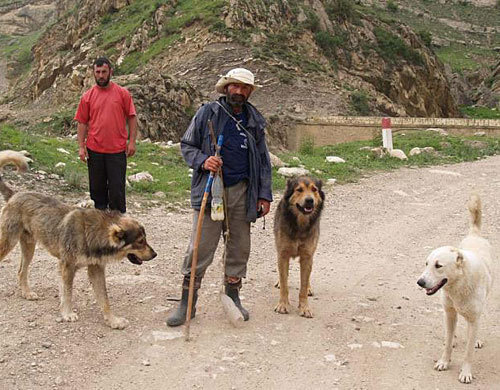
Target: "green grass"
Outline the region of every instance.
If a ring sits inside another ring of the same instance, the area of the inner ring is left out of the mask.
[[[48,137],[18,130],[11,125],[0,125],[0,149],[26,150],[30,152],[34,161],[32,169],[37,170],[42,170],[48,173],[55,173],[65,178],[69,185],[75,189],[79,190],[88,188],[87,179],[87,168],[78,158],[78,148],[76,140],[61,138]],[[190,186],[189,170],[177,149],[165,149],[153,144],[139,143],[137,149],[136,155],[129,159],[130,169],[126,170],[128,175],[143,171],[147,171],[153,175],[155,181],[151,183],[134,183],[128,191],[146,194],[151,194],[158,191],[164,191],[169,202],[184,201],[189,197],[188,193]],[[59,161],[67,164],[65,168],[54,168]],[[57,148],[62,148],[68,151],[70,155],[59,152]]]
[[[34,161],[33,168],[36,170],[42,170],[48,173],[55,173],[66,178],[69,184],[78,189],[85,187],[86,174],[86,166],[78,160],[78,149],[76,141],[66,140],[59,138],[46,137],[18,130],[10,125],[0,125],[0,150],[8,149],[17,150],[25,150],[29,151]],[[54,168],[58,162],[62,162],[66,163],[66,167],[62,168]],[[67,155],[56,150],[61,147],[71,153]]]
[[[135,31],[142,25],[145,20],[150,18],[153,13],[156,9],[156,1],[152,0],[146,0],[144,1],[135,1],[130,5],[121,9],[120,11],[114,14],[109,14],[102,19],[102,23],[91,33],[94,34],[95,32],[98,37],[98,43],[101,48],[107,49],[116,43],[132,36]]]
[[[160,5],[169,3],[169,0],[143,0],[133,2],[115,14],[109,14],[105,16],[96,31],[99,36],[99,46],[105,49],[124,39],[129,39],[134,33],[145,21],[150,19],[153,14]],[[213,23],[217,20],[225,1],[221,0],[179,0],[175,6],[170,11],[171,17],[164,28],[167,35],[179,32],[184,27],[196,20],[201,20],[209,25]]]
[[[460,109],[461,113],[468,117],[476,119],[500,119],[500,110],[481,106],[475,107],[465,106],[461,106]]]
[[[173,18],[168,23],[166,27],[168,31],[176,32],[180,32],[181,29],[186,26],[197,20],[202,21],[206,26],[210,26],[220,21],[220,15],[224,6],[226,5],[227,1],[223,0],[179,0],[175,8],[175,13]]]
[[[33,56],[31,50],[33,46],[41,35],[41,32],[36,32],[29,35],[23,36],[9,36],[0,34],[0,55],[5,58],[16,63],[16,66],[9,76],[16,77],[29,71],[33,60]]]
[[[123,62],[119,65],[118,70],[118,74],[127,74],[132,73],[139,67],[145,64],[152,59],[161,53],[164,49],[168,47],[173,43],[180,39],[180,34],[175,34],[167,37],[163,37],[154,42],[146,51],[142,52],[135,52],[131,53],[124,58]]]
[[[144,52],[136,51],[129,54],[118,68],[118,74],[125,74],[133,72],[138,68],[154,58],[175,42],[180,39],[183,28],[187,27],[196,22],[200,22],[207,26],[211,26],[220,21],[220,14],[225,1],[221,0],[179,0],[168,12],[169,18],[161,31],[150,30],[150,37],[159,36]],[[91,33],[98,36],[98,45],[109,55],[113,53],[114,45],[125,40],[129,43],[130,39],[143,24],[150,21],[154,13],[161,5],[170,3],[169,0],[145,0],[134,2],[114,14],[108,14],[103,17],[100,25]]]
[[[0,0],[0,6],[5,6],[14,4],[18,4],[20,5],[24,3],[27,3],[27,1],[15,0]]]
[[[73,119],[75,115],[77,107],[73,106],[74,107],[69,106],[69,107],[61,109],[53,114],[49,117],[39,122],[32,128],[30,130],[36,134],[49,134],[53,136],[69,135],[73,126]]]
[[[497,55],[491,48],[500,45],[500,32],[487,34],[474,32],[465,32],[447,25],[439,19],[441,18],[459,20],[479,26],[498,26],[498,13],[487,7],[462,6],[450,2],[445,4],[431,0],[401,0],[396,3],[400,6],[397,12],[390,12],[387,8],[374,6],[357,6],[359,11],[365,15],[369,15],[390,25],[400,22],[410,26],[420,37],[428,47],[432,37],[447,39],[453,42],[465,42],[476,41],[480,43],[463,45],[456,43],[449,47],[432,48],[443,63],[450,65],[455,72],[461,72],[467,70],[475,70],[488,67],[496,62]],[[422,17],[419,13],[426,13],[432,17]],[[405,7],[413,8],[417,12],[412,12]]]
[[[252,49],[252,54],[256,57],[264,60],[275,59],[281,59],[289,64],[300,68],[303,73],[313,73],[325,71],[324,67],[312,58],[308,56],[301,45],[295,43],[303,32],[303,27],[294,26],[290,28],[284,28],[277,33],[273,34],[269,33],[266,34],[266,39],[262,45],[255,45]],[[280,80],[285,83],[296,76],[296,71],[289,75],[281,75]],[[243,43],[248,43],[248,41]]]
[[[415,147],[425,147],[430,146],[434,147],[438,154],[424,154],[410,157],[406,162],[391,157],[377,158],[371,155],[370,151],[359,149],[364,146],[381,146],[382,142],[380,138],[369,141],[358,141],[330,146],[314,147],[312,153],[309,145],[306,153],[296,152],[285,153],[279,156],[291,166],[303,165],[315,176],[324,180],[335,178],[339,184],[357,181],[360,177],[380,171],[390,170],[405,166],[415,166],[438,165],[470,161],[474,161],[485,156],[500,153],[500,140],[495,138],[442,136],[428,132],[410,131],[404,135],[396,133],[393,137],[394,148],[402,149],[408,156],[410,150]],[[334,164],[326,162],[325,157],[333,154],[342,158],[347,162],[340,164]],[[466,140],[477,140],[483,142],[488,146],[482,149],[476,149],[467,144]],[[285,180],[275,176],[274,185],[276,190],[283,188]],[[294,160],[293,157],[298,157],[300,161]]]
[[[359,141],[315,148],[313,140],[306,140],[299,151],[279,154],[280,158],[291,166],[303,165],[315,176],[324,180],[335,178],[340,183],[354,182],[361,177],[380,171],[386,171],[405,166],[420,166],[456,163],[464,161],[472,161],[490,155],[500,153],[500,140],[495,138],[442,136],[428,132],[407,131],[406,135],[395,133],[393,139],[394,147],[401,149],[408,155],[413,147],[433,146],[438,154],[423,154],[411,157],[406,161],[388,157],[374,158],[369,151],[359,149],[364,146],[381,146],[381,138],[368,141]],[[0,125],[0,149],[27,150],[31,153],[34,161],[32,169],[45,171],[49,173],[56,173],[64,177],[70,188],[78,191],[87,190],[87,170],[85,165],[78,160],[77,141],[64,138],[51,138],[18,130],[11,125]],[[166,149],[152,143],[138,143],[136,155],[129,159],[128,175],[144,171],[151,173],[155,180],[151,182],[141,183],[133,183],[128,192],[149,196],[158,191],[164,192],[169,203],[178,202],[186,207],[189,196],[190,184],[189,170],[177,148]],[[273,169],[273,190],[282,190],[287,180]],[[344,164],[326,163],[325,158],[330,155],[335,155],[347,160]],[[484,144],[483,149],[474,148],[466,141],[477,140]],[[66,167],[61,169],[54,168],[55,164],[60,161],[66,163]],[[71,155],[60,153],[57,148],[65,148]],[[296,156],[300,161],[294,160]]]
[[[402,58],[415,65],[422,65],[423,61],[421,55],[407,44],[403,39],[389,31],[379,27],[375,27],[374,32],[378,43],[377,50],[381,57],[394,64],[395,64]]]
[[[446,64],[449,64],[453,71],[461,73],[466,70],[476,70],[482,67],[482,64],[473,57],[466,48],[454,45],[447,47],[443,47],[435,49],[435,53],[442,62]]]

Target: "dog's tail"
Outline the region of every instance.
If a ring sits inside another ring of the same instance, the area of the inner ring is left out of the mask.
[[[482,220],[482,207],[480,197],[475,193],[471,195],[471,196],[468,202],[468,208],[471,216],[470,229],[469,233],[471,234],[480,235],[481,226]]]
[[[30,159],[21,153],[16,151],[9,150],[0,151],[0,169],[7,165],[12,164],[16,166],[19,172],[23,172],[27,171],[28,167],[28,163]],[[15,192],[2,180],[1,174],[0,176],[0,192],[3,196],[6,201],[10,199]]]

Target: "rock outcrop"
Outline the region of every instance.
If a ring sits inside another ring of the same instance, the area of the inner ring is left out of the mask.
[[[130,89],[134,96],[145,137],[155,140],[177,140],[200,102],[217,97],[213,87],[219,76],[232,67],[243,66],[253,70],[263,87],[252,95],[251,100],[269,118],[271,142],[278,148],[289,116],[356,115],[359,108],[373,115],[442,117],[458,117],[457,95],[453,95],[444,66],[416,33],[404,24],[379,18],[361,8],[331,9],[335,1],[315,0],[232,0],[205,19],[201,12],[183,20],[186,11],[177,0],[154,4],[129,28],[121,26],[135,17],[142,3],[137,0],[104,0],[97,3],[90,0],[62,0],[56,1],[22,1],[23,7],[41,5],[53,7],[53,17],[58,20],[46,30],[32,50],[34,58],[30,74],[16,85],[17,101],[34,102],[47,108],[75,106],[80,95],[94,83],[91,65],[96,56],[107,54],[117,66],[115,80]],[[360,106],[356,107],[355,98],[360,99]],[[116,33],[122,27],[126,33]]]

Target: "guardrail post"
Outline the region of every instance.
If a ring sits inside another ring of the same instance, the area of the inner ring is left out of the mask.
[[[385,118],[382,118],[382,133],[383,147],[389,150],[393,149],[392,135],[391,124],[391,118],[387,117],[383,117]]]

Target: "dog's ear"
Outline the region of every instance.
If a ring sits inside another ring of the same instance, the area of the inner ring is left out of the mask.
[[[109,241],[113,244],[111,245],[120,246],[124,243],[123,241],[125,236],[125,232],[120,226],[116,224],[112,224],[109,228]]]
[[[321,179],[315,179],[314,183],[317,188],[322,199],[323,200],[325,199],[325,195],[323,191],[322,190],[323,183]]]
[[[288,200],[292,195],[298,182],[297,178],[292,178],[287,180],[286,190],[285,191],[284,198]]]

